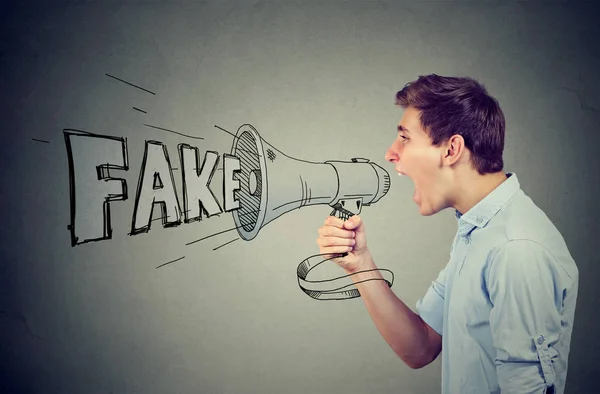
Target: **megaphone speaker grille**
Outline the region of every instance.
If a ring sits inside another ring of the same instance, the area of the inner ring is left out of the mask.
[[[244,239],[249,240],[254,238],[260,229],[264,220],[267,196],[266,168],[266,164],[263,152],[263,145],[259,133],[250,125],[244,125],[239,128],[233,145],[232,154],[239,158],[240,164],[240,170],[236,177],[240,183],[240,188],[237,192],[237,196],[239,203],[239,209],[233,212],[233,216],[238,232]]]

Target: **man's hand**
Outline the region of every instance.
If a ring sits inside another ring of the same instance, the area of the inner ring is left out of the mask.
[[[420,368],[432,362],[440,353],[442,345],[442,337],[414,312],[399,299],[384,281],[373,260],[367,245],[364,225],[360,217],[356,215],[345,221],[333,216],[327,218],[323,226],[319,228],[317,242],[320,248],[321,253],[330,257],[348,253],[343,257],[336,257],[332,259],[351,276],[377,328],[396,354],[411,368]],[[443,298],[437,297],[436,311],[442,314]],[[439,294],[432,290],[431,294]]]
[[[360,270],[365,264],[366,257],[369,253],[367,246],[364,224],[359,216],[355,215],[345,221],[339,218],[333,216],[329,216],[318,230],[317,244],[320,248],[320,253],[331,256],[346,253],[348,254],[344,257],[338,257],[333,259],[339,266],[349,273],[353,273]]]

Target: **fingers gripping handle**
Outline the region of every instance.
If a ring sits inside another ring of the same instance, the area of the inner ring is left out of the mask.
[[[299,286],[303,292],[313,299],[324,300],[342,300],[356,298],[361,296],[358,290],[352,280],[348,280],[349,277],[360,273],[372,271],[379,271],[382,277],[362,280],[358,283],[374,280],[384,280],[390,288],[393,284],[394,276],[390,270],[384,269],[376,269],[359,271],[352,274],[324,280],[308,280],[308,273],[318,266],[333,259],[346,257],[349,253],[339,253],[337,254],[321,254],[310,256],[303,260],[297,267],[297,276]],[[356,214],[344,207],[342,203],[339,202],[332,206],[334,208],[330,215],[337,217],[343,220],[347,220]]]
[[[330,216],[334,216],[339,218],[343,220],[347,220],[355,214],[344,208],[342,202],[338,202],[333,206],[333,210],[330,214]],[[348,254],[349,253],[345,252],[344,253],[340,253],[335,255],[334,257],[344,257],[348,255]]]

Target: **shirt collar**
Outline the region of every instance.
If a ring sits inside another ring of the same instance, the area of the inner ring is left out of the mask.
[[[460,236],[467,236],[475,227],[483,228],[513,196],[521,188],[516,174],[510,172],[506,174],[508,178],[504,181],[469,210],[465,214],[461,214],[457,209],[455,212],[459,227],[458,231]]]

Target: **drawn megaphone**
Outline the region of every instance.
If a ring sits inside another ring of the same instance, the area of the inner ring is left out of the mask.
[[[390,185],[390,177],[388,172],[378,165],[366,159],[356,158],[346,161],[311,162],[294,158],[286,155],[261,138],[256,129],[251,125],[245,124],[238,129],[230,153],[239,159],[240,168],[235,177],[239,182],[239,190],[235,190],[234,197],[239,203],[239,208],[231,211],[240,237],[247,241],[255,238],[261,229],[273,220],[290,211],[311,205],[326,204],[333,208],[332,214],[345,219],[355,214],[359,214],[363,206],[368,206],[378,201],[388,192]]]

